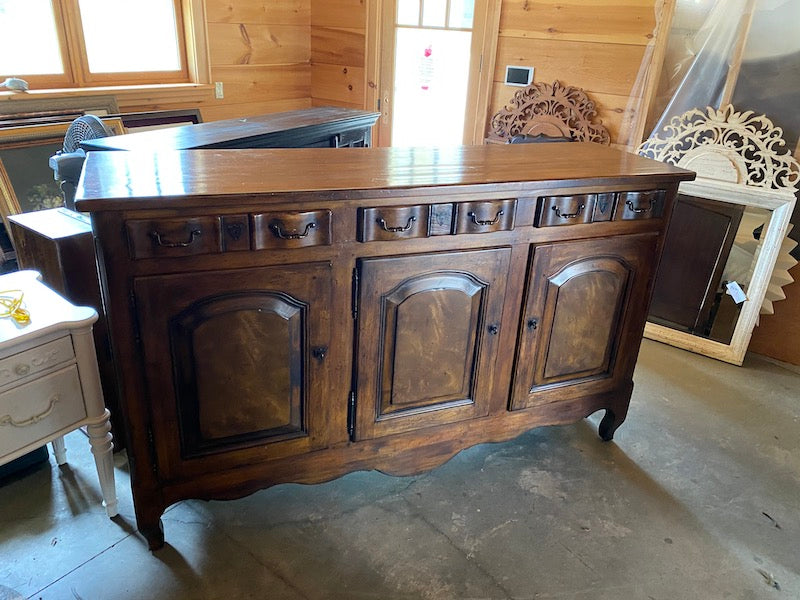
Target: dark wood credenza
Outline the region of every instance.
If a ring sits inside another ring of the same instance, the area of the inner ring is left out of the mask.
[[[320,147],[367,147],[371,145],[371,130],[381,113],[340,107],[326,106],[291,111],[165,128],[83,141],[80,146],[86,151],[122,150],[151,152],[159,150],[271,148]]]
[[[693,173],[595,144],[561,143],[429,149],[195,151],[153,154],[146,162],[131,153],[90,153],[77,200],[78,209],[91,213],[123,393],[137,526],[155,549],[164,543],[160,517],[166,507],[183,498],[234,498],[280,482],[321,482],[361,468],[405,475],[434,467],[466,447],[482,442],[507,440],[537,425],[572,422],[605,408],[599,435],[608,440],[625,418],[633,386],[632,380],[665,227],[679,182],[693,178]]]

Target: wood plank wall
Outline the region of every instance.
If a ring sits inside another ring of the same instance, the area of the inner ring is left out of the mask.
[[[564,84],[583,88],[598,107],[598,117],[609,130],[613,143],[626,143],[631,121],[638,106],[638,98],[632,96],[646,48],[653,38],[656,25],[655,0],[503,0],[502,4],[494,81],[489,107],[490,117],[507,104],[519,87],[504,85],[505,65],[534,66],[534,82],[552,83],[557,80]]]
[[[311,0],[311,102],[313,106],[332,105],[363,109],[365,101],[365,48],[366,26],[366,0]]]
[[[189,104],[179,101],[160,101],[148,104],[130,105],[120,102],[122,110],[162,110],[200,106],[204,122],[311,107],[311,0],[207,0],[206,9],[212,81],[223,82],[224,99],[215,99],[211,93],[207,99]]]

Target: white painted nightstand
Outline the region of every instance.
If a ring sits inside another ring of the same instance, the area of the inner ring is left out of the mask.
[[[109,413],[104,405],[92,334],[92,325],[98,318],[93,308],[75,306],[40,282],[36,271],[22,271],[0,276],[0,295],[7,290],[20,290],[23,294],[23,306],[30,314],[30,324],[21,327],[10,317],[0,318],[0,466],[51,441],[58,465],[67,463],[63,436],[79,427],[86,425],[98,473],[105,508],[110,518],[117,514],[117,500],[114,479]]]

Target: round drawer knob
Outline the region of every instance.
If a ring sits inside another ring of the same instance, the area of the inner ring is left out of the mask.
[[[17,375],[22,376],[26,375],[28,374],[30,370],[30,366],[26,364],[19,364],[15,366],[14,370]]]

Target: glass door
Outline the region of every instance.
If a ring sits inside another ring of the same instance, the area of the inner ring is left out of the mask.
[[[386,0],[384,4],[381,67],[381,101],[380,144],[396,146],[445,146],[466,143],[465,129],[474,95],[469,92],[476,87],[480,64],[481,35],[476,35],[476,12],[486,0]]]

